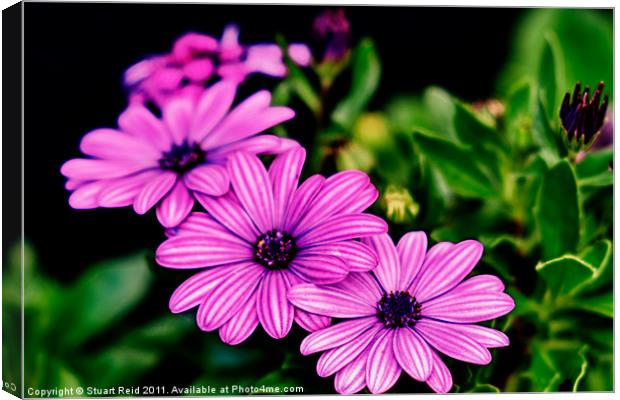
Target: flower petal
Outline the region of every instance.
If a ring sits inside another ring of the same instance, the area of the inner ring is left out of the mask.
[[[150,166],[142,161],[110,160],[89,159],[78,158],[67,161],[61,166],[61,173],[65,176],[72,179],[86,181],[91,180],[112,179],[127,176],[142,170],[150,168]]]
[[[328,327],[331,323],[331,317],[330,317],[308,312],[299,308],[295,308],[295,322],[306,331],[313,332]],[[286,276],[291,286],[306,283],[289,270],[284,270]]]
[[[193,212],[179,225],[174,228],[168,230],[169,237],[180,236],[199,236],[204,235],[210,237],[220,238],[235,242],[246,243],[243,239],[235,235],[206,213],[200,212]]]
[[[359,272],[369,271],[373,269],[377,266],[377,257],[374,251],[368,246],[360,242],[350,240],[339,242],[326,244],[309,247],[302,250],[299,254],[318,254],[334,256],[343,259],[347,264],[350,271]]]
[[[257,156],[239,152],[230,157],[228,161],[228,170],[230,175],[232,186],[240,202],[261,232],[266,232],[274,228],[273,216],[274,206],[274,202],[271,182],[263,164]]]
[[[174,172],[168,171],[163,171],[143,186],[142,189],[135,198],[133,205],[135,212],[141,215],[145,213],[162,199],[172,188],[177,180],[177,176]]]
[[[102,189],[106,187],[107,181],[96,181],[81,185],[69,196],[69,203],[72,208],[77,209],[91,209],[96,208],[99,206],[97,201],[98,195]]]
[[[434,351],[432,352],[433,358],[433,370],[430,376],[426,381],[429,386],[437,393],[445,393],[449,392],[452,387],[453,382],[451,373],[445,364],[441,359],[437,353]]]
[[[113,160],[123,160],[144,161],[146,165],[157,166],[157,161],[161,156],[161,152],[151,144],[140,138],[112,129],[103,128],[94,130],[86,134],[82,139],[80,145],[80,150],[84,153],[97,158]]]
[[[224,117],[229,110],[235,98],[237,86],[231,82],[225,81],[221,81],[210,86],[204,93],[199,100],[195,110],[195,116],[192,122],[189,137],[191,141],[197,142],[201,142]]]
[[[180,313],[199,305],[204,301],[209,292],[215,288],[237,268],[243,264],[231,264],[223,266],[208,269],[192,276],[181,284],[177,288],[173,293],[169,301],[169,307],[172,313]]]
[[[275,271],[267,271],[260,284],[257,293],[257,309],[259,321],[269,336],[278,339],[282,338],[287,335],[291,328],[294,320],[294,307],[287,299],[287,295],[290,285],[283,272],[284,271],[273,270]]]
[[[283,139],[277,136],[264,134],[248,138],[216,148],[207,150],[207,159],[216,162],[225,162],[230,155],[238,151],[242,151],[251,154],[277,154],[281,152],[285,149],[285,143]]]
[[[488,348],[506,347],[510,344],[509,338],[501,331],[483,326],[470,324],[452,324],[449,328],[459,331],[480,344]]]
[[[288,298],[295,306],[313,313],[339,318],[353,318],[373,315],[377,312],[374,307],[355,297],[346,292],[331,287],[327,288],[322,287],[318,287],[312,284],[301,284],[294,287],[289,291]]]
[[[410,232],[404,235],[399,241],[397,247],[397,251],[399,256],[401,268],[400,277],[401,289],[407,289],[413,281],[421,269],[424,262],[427,248],[427,238],[425,233],[421,231],[417,232]]]
[[[423,318],[416,323],[415,327],[415,331],[421,334],[424,339],[432,346],[439,351],[451,357],[459,360],[476,364],[485,365],[491,362],[491,354],[485,347],[457,329],[451,329],[454,324],[446,323]]]
[[[299,147],[288,151],[277,157],[275,159],[270,166],[268,173],[273,186],[274,212],[274,225],[280,227],[284,217],[292,196],[297,188],[299,179],[306,155],[305,148]]]
[[[151,113],[147,108],[140,104],[132,104],[118,117],[118,124],[121,130],[142,139],[147,142],[150,143],[160,151],[166,151],[170,149],[172,143],[172,139],[164,124]]]
[[[314,353],[331,349],[346,344],[376,324],[377,319],[374,315],[370,317],[358,318],[341,322],[321,330],[312,333],[303,340],[300,346],[300,350],[303,355],[308,355]]]
[[[320,191],[326,179],[320,175],[313,175],[301,184],[292,197],[288,207],[286,216],[283,225],[284,230],[288,232],[293,232],[299,221],[304,216],[307,209],[313,201]]]
[[[228,173],[225,167],[219,165],[211,164],[209,165],[202,165],[193,169],[184,175],[184,180],[185,184],[189,189],[213,196],[219,196],[225,194],[229,189],[230,183]]]
[[[157,176],[161,172],[154,170],[150,170],[130,176],[107,181],[109,183],[98,193],[97,200],[100,207],[121,207],[131,205],[133,204],[136,197],[145,185]]]
[[[239,203],[235,194],[230,191],[224,195],[217,197],[206,196],[199,193],[194,194],[203,207],[207,210],[210,215],[229,230],[250,243],[255,243],[260,235],[260,233],[246,212]]]
[[[342,369],[364,351],[373,341],[383,328],[382,324],[376,323],[355,338],[343,345],[329,350],[321,355],[317,363],[317,372],[319,376],[324,377],[330,376]]]
[[[364,211],[372,205],[376,201],[379,196],[379,192],[375,186],[370,181],[367,186],[363,189],[359,191],[355,197],[343,208],[338,212],[343,214],[356,213],[360,213]]]
[[[161,224],[166,228],[174,227],[181,223],[190,213],[194,205],[194,199],[189,192],[182,181],[180,179],[174,187],[157,207],[156,212],[157,217]]]
[[[370,273],[364,272],[351,272],[345,279],[331,286],[332,287],[345,292],[350,295],[358,298],[370,306],[375,308],[378,302],[383,296],[384,292],[375,278]]]
[[[271,100],[271,94],[267,91],[263,90],[256,93],[245,100],[231,111],[213,130],[202,142],[202,146],[207,149],[217,147],[238,141],[261,132],[291,118],[295,115],[294,111],[286,107],[269,107]]]
[[[225,323],[219,330],[220,337],[223,342],[229,345],[236,345],[246,340],[254,331],[258,325],[259,321],[256,308],[256,293],[254,293],[242,307],[234,314],[232,318]]]
[[[208,331],[212,331],[220,327],[229,320],[244,306],[251,300],[260,281],[265,271],[264,267],[249,261],[246,265],[236,270],[220,283],[200,306],[197,315],[197,323],[201,330]]]
[[[368,347],[360,353],[356,358],[339,371],[336,374],[334,385],[337,392],[341,394],[353,394],[358,392],[366,386],[366,368],[370,347]]]
[[[433,369],[432,356],[433,351],[425,341],[414,331],[408,328],[402,328],[395,331],[393,346],[394,355],[401,367],[413,378],[419,381],[426,381],[430,375]]]
[[[362,243],[367,245],[376,252],[378,260],[378,266],[372,271],[377,278],[386,292],[391,292],[406,289],[401,285],[400,274],[401,267],[399,257],[395,246],[390,236],[386,232],[385,234],[362,238]]]
[[[201,236],[179,236],[168,239],[159,246],[156,253],[156,260],[161,266],[178,269],[184,269],[199,268],[219,265],[248,260],[252,259],[253,253],[251,247],[246,244],[239,241],[231,241],[230,239],[216,236],[199,235]]]
[[[495,291],[482,290],[478,289],[478,283],[487,279],[475,279],[474,283],[468,282],[477,277],[473,277],[446,293],[433,299],[423,303],[423,310],[424,316],[444,321],[460,323],[467,323],[478,322],[493,319],[504,315],[511,311],[515,306],[514,300],[506,293]]]
[[[342,280],[347,276],[349,269],[345,261],[337,257],[327,255],[315,254],[298,254],[289,266],[290,270],[297,275],[304,281],[321,285],[329,284],[338,282]]]
[[[367,362],[366,371],[366,381],[369,391],[374,394],[383,393],[392,387],[401,375],[402,370],[395,357],[393,347],[394,331],[389,330],[377,339],[370,349]]]
[[[331,218],[324,222],[314,227],[299,237],[296,244],[300,247],[307,247],[322,244],[381,234],[386,233],[388,229],[386,222],[382,219],[373,215],[367,214],[356,214],[354,215],[344,215]]]
[[[299,222],[293,234],[301,234],[316,225],[335,215],[354,200],[361,190],[367,186],[370,180],[367,174],[360,171],[352,170],[337,173],[327,179],[322,187],[320,192],[315,198],[308,208],[305,214]]]
[[[425,267],[424,267],[416,287],[415,295],[419,302],[424,302],[424,301],[442,294],[451,289],[463,280],[463,278],[469,274],[479,260],[482,255],[483,247],[479,242],[472,240],[466,240],[453,246],[443,254],[440,255]]]
[[[193,103],[188,98],[182,97],[177,97],[167,102],[163,109],[163,120],[170,133],[175,144],[180,145],[188,139],[191,126],[194,108]]]

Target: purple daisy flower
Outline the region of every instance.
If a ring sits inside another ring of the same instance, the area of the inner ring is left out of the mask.
[[[343,280],[350,271],[369,271],[377,265],[376,255],[370,247],[354,239],[387,232],[387,224],[380,218],[362,212],[376,200],[378,193],[366,174],[353,170],[340,172],[326,179],[319,175],[312,176],[298,187],[298,181],[305,158],[305,149],[298,147],[274,158],[268,172],[257,156],[239,152],[228,159],[228,168],[233,189],[222,197],[196,196],[209,214],[194,213],[180,226],[170,232],[171,237],[157,249],[156,259],[162,266],[179,269],[209,268],[194,275],[179,286],[170,299],[170,310],[178,314],[198,305],[197,324],[204,331],[219,330],[220,338],[230,345],[238,344],[251,335],[259,323],[272,338],[281,338],[287,335],[294,321],[310,332],[330,325],[330,318],[295,308],[286,298],[291,286],[304,283],[330,284]]]
[[[155,205],[158,219],[166,227],[176,226],[191,212],[196,193],[217,196],[225,194],[229,188],[229,176],[225,166],[229,155],[240,150],[255,154],[262,153],[276,154],[298,144],[292,140],[257,134],[295,116],[289,107],[270,107],[271,95],[266,90],[256,93],[231,110],[237,87],[230,82],[221,82],[208,89],[195,101],[182,96],[167,103],[162,109],[163,119],[158,119],[145,107],[139,104],[130,106],[118,119],[119,129],[102,128],[87,133],[81,141],[80,150],[92,158],[78,158],[67,161],[61,168],[61,173],[70,179],[65,187],[73,192],[68,201],[73,208],[120,207],[132,205],[138,214],[144,214]]]
[[[383,393],[395,384],[403,369],[416,380],[426,382],[434,391],[442,393],[449,391],[452,386],[452,378],[449,370],[439,356],[439,352],[456,359],[476,364],[488,364],[491,360],[490,348],[509,345],[508,337],[500,331],[472,323],[498,318],[514,309],[514,300],[504,292],[504,285],[497,277],[490,275],[478,275],[461,282],[472,270],[482,255],[483,247],[478,241],[468,240],[456,244],[445,242],[438,243],[427,252],[427,237],[422,231],[405,234],[396,247],[387,234],[361,240],[376,251],[380,262],[373,272],[351,273],[345,280],[333,285],[301,284],[289,291],[289,301],[298,308],[318,314],[347,320],[310,334],[301,344],[301,351],[304,355],[324,351],[317,363],[317,372],[322,378],[335,374],[335,388],[339,393],[348,394],[355,393],[367,386],[372,393]]]
[[[151,57],[134,64],[125,72],[124,83],[131,90],[130,101],[140,103],[151,101],[161,106],[180,91],[186,93],[194,93],[201,88],[213,77],[220,77],[240,84],[250,74],[258,73],[275,77],[284,77],[287,72],[280,47],[276,44],[258,44],[247,46],[239,44],[239,29],[234,25],[228,25],[220,40],[208,35],[197,33],[188,33],[177,39],[170,53]],[[307,66],[310,62],[310,51],[305,44],[296,43],[289,46],[288,51],[290,58],[300,65]]]

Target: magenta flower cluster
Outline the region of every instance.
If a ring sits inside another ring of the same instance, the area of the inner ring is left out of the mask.
[[[280,77],[287,75],[282,52],[276,44],[239,45],[237,27],[229,26],[220,40],[194,32],[181,37],[174,45],[171,53],[148,58],[127,69],[125,83],[129,89],[129,107],[118,117],[118,128],[99,128],[85,134],[79,148],[86,156],[67,161],[60,167],[70,194],[69,203],[75,209],[130,206],[140,215],[153,209],[168,238],[157,248],[156,261],[163,267],[197,271],[178,287],[170,299],[170,310],[177,314],[197,307],[196,324],[202,331],[218,331],[221,341],[234,346],[249,338],[259,325],[273,339],[285,338],[295,323],[310,333],[301,344],[302,355],[321,352],[316,371],[322,377],[335,375],[335,389],[340,393],[356,393],[366,387],[374,394],[389,390],[404,371],[414,379],[426,383],[436,392],[450,391],[453,377],[440,355],[479,365],[491,362],[490,348],[507,346],[510,340],[500,331],[475,324],[505,315],[515,307],[499,279],[487,274],[467,278],[483,253],[480,242],[438,243],[428,249],[424,232],[407,232],[395,247],[384,220],[366,212],[380,194],[366,173],[352,169],[329,176],[313,175],[300,183],[306,152],[296,141],[265,133],[271,128],[294,117],[293,109],[272,105],[270,92],[263,90],[241,100],[236,98],[237,89],[248,74],[259,73]],[[293,44],[287,50],[292,60],[302,66],[310,63],[310,53],[304,44]],[[267,154],[276,156],[267,168],[259,156]],[[158,106],[157,116],[146,104]]]

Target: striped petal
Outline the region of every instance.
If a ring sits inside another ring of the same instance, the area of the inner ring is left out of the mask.
[[[437,393],[445,393],[449,392],[452,387],[453,382],[451,373],[445,364],[441,359],[437,353],[434,351],[432,352],[433,358],[433,370],[430,376],[426,381],[429,386]]]
[[[96,181],[84,184],[77,188],[69,197],[69,203],[72,208],[77,209],[92,209],[98,207],[98,194],[107,186],[107,181],[103,180],[104,181]]]
[[[219,147],[212,149],[207,149],[207,159],[216,162],[225,162],[230,155],[238,151],[242,151],[251,154],[276,154],[280,153],[286,149],[285,144],[288,143],[284,139],[274,135],[261,134],[260,135],[245,139]],[[298,143],[289,139],[290,142]]]
[[[98,193],[97,200],[100,207],[120,207],[132,205],[136,197],[145,185],[157,176],[161,172],[154,170],[150,170],[141,173],[126,177],[108,181],[108,184]]]
[[[229,265],[208,269],[192,276],[181,284],[177,288],[173,293],[169,301],[169,307],[172,313],[180,313],[199,305],[204,301],[209,292],[219,285],[239,264],[231,264]]]
[[[383,296],[384,292],[375,278],[370,273],[360,272],[350,272],[347,278],[331,286],[336,289],[344,291],[350,295],[359,299],[373,308],[376,307],[377,303]]]
[[[291,328],[294,320],[294,307],[287,299],[287,295],[290,285],[283,272],[283,271],[267,271],[259,286],[257,294],[257,309],[259,321],[269,336],[279,339],[287,335]]]
[[[232,273],[215,288],[207,298],[200,306],[196,317],[198,325],[204,331],[212,331],[220,327],[228,321],[251,300],[264,273],[264,268],[250,261],[244,266],[236,270]]]
[[[265,232],[273,229],[274,225],[273,213],[274,207],[274,202],[271,182],[263,164],[257,156],[247,154],[239,152],[231,156],[228,161],[228,170],[230,175],[232,186],[240,202],[261,232]]]
[[[274,212],[274,225],[280,227],[291,198],[297,188],[299,179],[306,155],[305,149],[299,147],[294,149],[290,150],[275,158],[269,169],[269,176],[273,186]]]
[[[127,176],[132,174],[152,167],[151,162],[138,161],[116,160],[105,160],[77,158],[65,162],[61,167],[61,173],[65,176],[71,179],[85,181],[91,180],[112,179]]]
[[[326,180],[314,202],[310,206],[298,225],[294,233],[299,234],[324,221],[331,216],[335,215],[355,198],[359,192],[367,186],[370,180],[367,174],[360,171],[351,170],[337,173]]]
[[[370,347],[368,347],[352,361],[339,371],[336,374],[334,385],[337,392],[341,394],[353,394],[358,392],[366,386],[366,368]]]
[[[301,184],[293,195],[289,204],[283,226],[284,230],[288,232],[293,232],[299,221],[304,216],[307,209],[314,200],[320,191],[325,181],[324,177],[320,175],[313,175]]]
[[[174,98],[163,107],[163,120],[170,133],[175,144],[180,145],[187,140],[189,135],[194,111],[194,107],[192,102],[190,99],[183,97]]]
[[[224,195],[217,197],[206,196],[199,193],[194,193],[197,199],[210,215],[229,230],[250,243],[255,243],[260,233],[246,212],[239,203],[234,193],[230,191]]]
[[[325,328],[331,324],[331,317],[330,317],[308,312],[299,308],[295,308],[295,322],[306,331],[313,332]],[[305,283],[303,280],[289,270],[284,270],[286,276],[291,286],[294,286]]]
[[[236,345],[246,340],[254,331],[258,325],[259,321],[256,309],[256,294],[253,294],[243,306],[237,311],[235,315],[222,326],[219,330],[219,336],[223,342],[229,345]]]
[[[482,290],[476,288],[479,281],[486,281],[486,279],[476,279],[475,283],[469,283],[472,278],[447,293],[423,303],[424,315],[436,319],[450,322],[463,323],[470,323],[483,321],[493,319],[504,315],[511,311],[515,306],[514,300],[507,294],[502,292]]]
[[[196,167],[184,175],[184,180],[185,184],[189,189],[213,196],[220,196],[224,194],[229,190],[230,183],[227,170],[222,166],[213,164]]]
[[[345,321],[312,333],[303,340],[300,346],[301,354],[306,355],[327,350],[343,345],[354,339],[362,333],[371,328],[377,321],[376,316],[360,318]]]
[[[433,368],[432,359],[433,361],[432,352],[433,352],[426,342],[414,331],[408,328],[402,328],[395,331],[393,348],[396,359],[402,368],[413,378],[419,381],[425,381],[431,374]]]
[[[501,331],[483,326],[470,324],[451,324],[449,329],[457,330],[485,347],[490,348],[504,347],[510,344],[509,338]]]
[[[369,391],[374,394],[383,393],[392,387],[401,375],[402,370],[395,357],[393,347],[393,343],[395,331],[387,331],[377,339],[370,349],[367,362],[366,371],[366,380]]]
[[[376,253],[368,246],[360,242],[350,240],[346,241],[326,244],[311,247],[303,249],[299,254],[319,254],[328,255],[340,258],[346,262],[350,271],[359,272],[369,271],[375,268],[378,264]]]
[[[156,214],[159,221],[165,228],[169,228],[174,227],[181,223],[190,213],[194,205],[194,199],[189,192],[182,181],[178,180],[176,184],[170,192],[165,197],[157,207]]]
[[[455,245],[432,261],[422,272],[416,288],[415,295],[418,301],[422,302],[442,294],[453,288],[465,278],[471,271],[479,260],[482,255],[483,247],[479,242],[472,240],[466,240]]]
[[[253,253],[251,248],[246,244],[239,241],[233,241],[215,236],[210,237],[205,235],[198,236],[180,236],[171,238],[162,243],[157,250],[156,255],[156,260],[161,266],[178,269],[184,269],[199,268],[220,265],[252,259]]]
[[[439,351],[455,359],[476,364],[485,365],[491,362],[491,355],[487,349],[464,333],[456,329],[451,329],[453,324],[430,320],[424,318],[416,323],[415,330],[433,347]]]
[[[315,254],[298,254],[288,268],[303,280],[307,282],[324,285],[338,282],[342,280],[347,276],[349,269],[345,261],[337,257],[327,255]]]
[[[327,351],[321,355],[317,363],[317,372],[319,376],[324,377],[330,376],[342,369],[348,364],[354,360],[368,347],[383,328],[381,324],[377,323],[344,345],[337,347]]]
[[[413,281],[421,269],[424,262],[427,248],[427,238],[425,233],[421,231],[417,232],[410,232],[404,235],[399,241],[397,246],[397,250],[401,264],[400,281],[401,289],[406,290]]]
[[[355,215],[346,215],[334,217],[316,226],[299,237],[296,243],[300,248],[341,241],[386,233],[388,229],[386,222],[382,219],[373,215],[367,214],[359,214]]]
[[[400,276],[401,267],[399,257],[395,246],[390,236],[386,233],[384,234],[362,238],[362,243],[367,245],[376,252],[378,260],[378,265],[373,271],[383,288],[388,292],[404,289],[401,285]]]
[[[143,186],[142,189],[135,198],[133,205],[135,212],[141,215],[144,214],[162,199],[173,187],[177,179],[177,175],[173,172],[169,171],[163,171]]]
[[[200,212],[193,212],[178,226],[167,231],[170,237],[179,236],[200,236],[204,235],[208,237],[219,238],[242,244],[246,242],[245,241],[232,233],[222,225],[207,214]]]
[[[295,306],[312,313],[329,316],[337,318],[353,318],[373,315],[377,312],[374,307],[344,291],[336,289],[332,287],[326,288],[322,287],[318,287],[312,284],[301,284],[294,287],[289,291],[288,298]]]
[[[379,196],[379,192],[375,186],[370,182],[366,187],[360,191],[358,193],[352,200],[339,211],[339,213],[347,214],[351,213],[353,214],[362,212],[369,208],[376,201]]]

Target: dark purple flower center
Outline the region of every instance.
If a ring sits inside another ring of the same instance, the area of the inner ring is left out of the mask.
[[[186,140],[180,145],[173,145],[172,149],[164,153],[159,161],[160,167],[165,170],[170,170],[182,174],[192,169],[205,161],[206,156],[206,152],[202,149],[198,143],[189,144]]]
[[[377,317],[389,328],[405,327],[406,326],[413,327],[421,317],[421,304],[416,301],[415,297],[411,296],[408,291],[396,291],[384,295],[377,304]]]
[[[297,249],[294,238],[286,232],[275,230],[271,230],[260,236],[254,246],[254,258],[258,263],[271,270],[286,269],[297,253]]]

